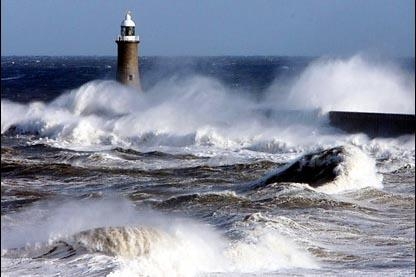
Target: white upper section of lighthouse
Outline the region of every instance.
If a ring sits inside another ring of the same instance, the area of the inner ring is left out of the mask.
[[[117,38],[116,41],[124,41],[139,42],[139,36],[136,36],[135,31],[135,24],[131,17],[131,13],[129,10],[126,14],[125,18],[121,23],[121,29],[120,34]]]
[[[135,27],[135,23],[134,22],[131,18],[131,13],[129,10],[126,14],[125,19],[121,22],[121,26]]]

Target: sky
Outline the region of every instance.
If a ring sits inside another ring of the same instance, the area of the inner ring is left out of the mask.
[[[395,57],[414,57],[415,47],[415,0],[211,0],[207,1],[187,0],[164,1],[160,0],[44,0],[40,1],[26,0],[1,0],[1,55],[100,55],[116,56],[116,37],[120,31],[120,24],[127,10],[131,10],[136,26],[136,32],[140,37],[140,56],[209,56],[232,55],[317,56],[329,55],[334,56],[347,56],[359,53],[367,53]]]

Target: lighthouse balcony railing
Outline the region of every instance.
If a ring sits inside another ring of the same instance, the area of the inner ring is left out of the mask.
[[[118,35],[116,39],[118,41],[139,41],[139,36],[124,36]]]

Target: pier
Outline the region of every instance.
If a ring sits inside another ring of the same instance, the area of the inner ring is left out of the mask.
[[[411,134],[415,133],[415,114],[403,114],[381,113],[357,112],[335,111],[330,111],[328,117],[329,115],[330,124],[349,133],[364,133],[371,137],[394,137],[402,135]]]

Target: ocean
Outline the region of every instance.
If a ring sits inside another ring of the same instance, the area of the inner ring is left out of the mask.
[[[114,82],[117,57],[1,57],[1,273],[5,276],[415,276],[415,135],[372,138],[363,133],[347,133],[329,124],[328,111],[389,112],[415,114],[415,58],[387,59],[355,55],[350,57],[141,57],[140,62],[142,93]],[[297,162],[317,173],[332,172],[335,176],[314,186],[302,169],[290,173],[285,181],[263,182],[269,177],[284,171]],[[318,153],[328,153],[321,161]]]

